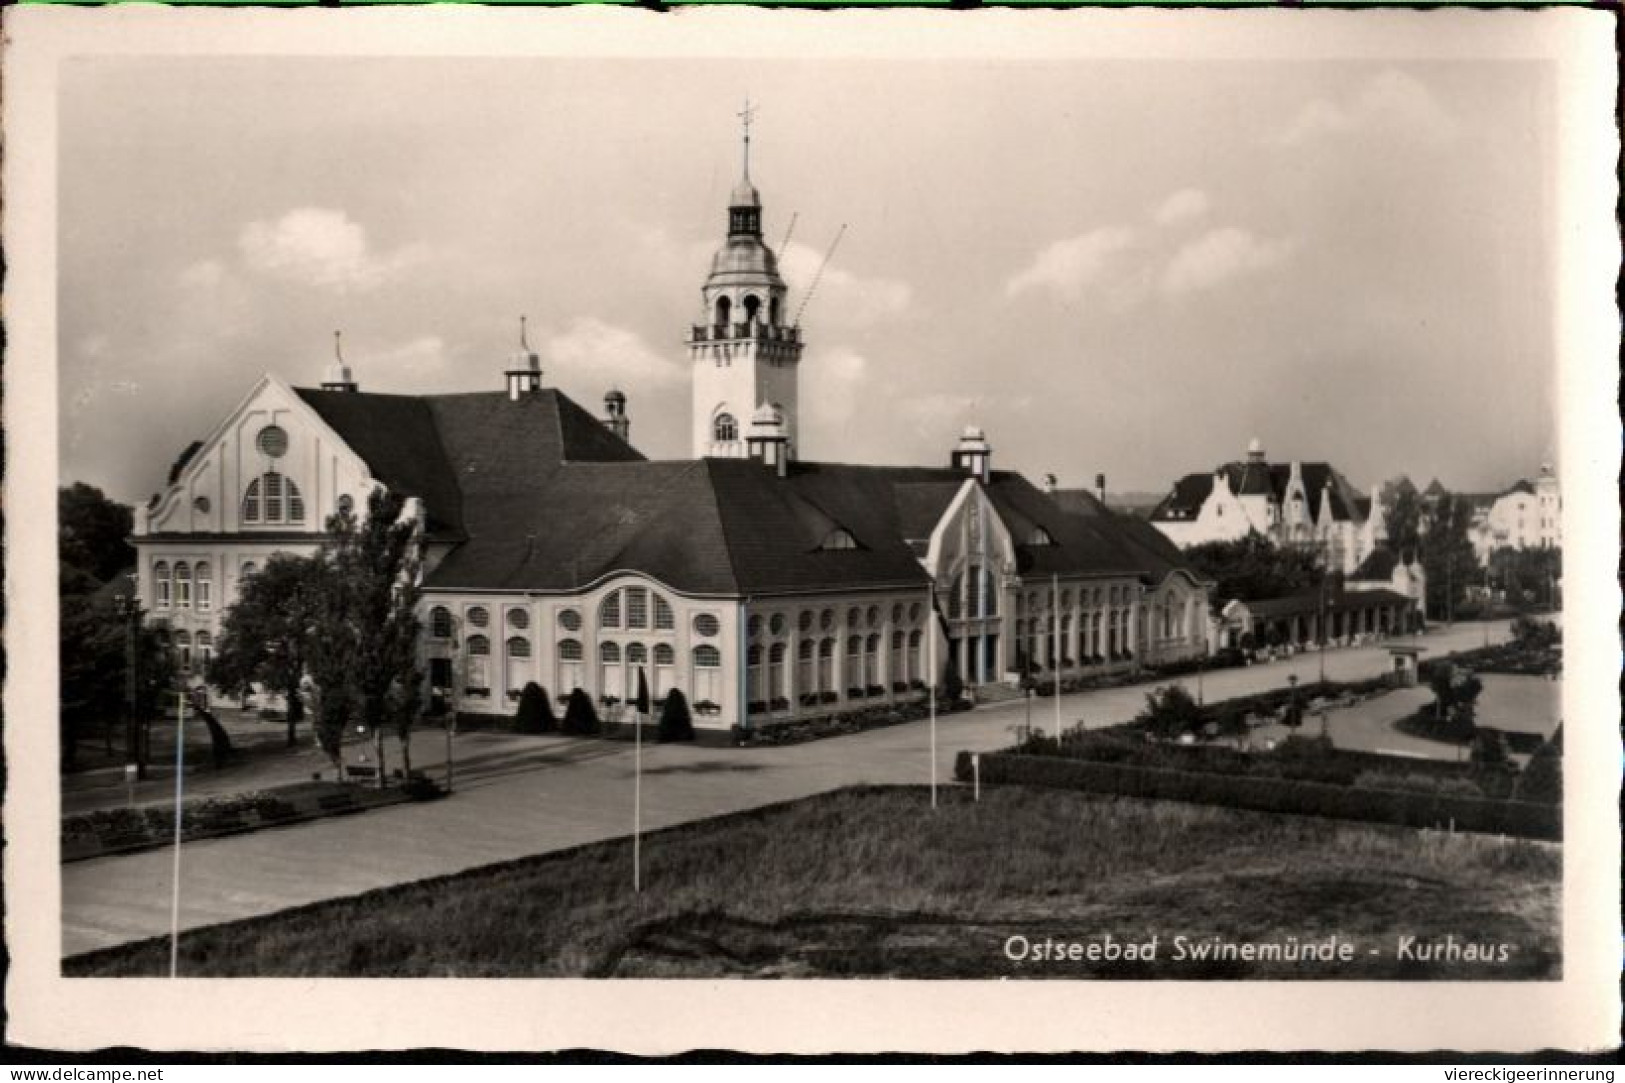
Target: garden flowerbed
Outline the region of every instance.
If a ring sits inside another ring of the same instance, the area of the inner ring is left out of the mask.
[[[441,790],[433,783],[417,775],[410,784],[382,789],[332,782],[308,782],[249,793],[212,797],[182,805],[182,838],[184,842],[243,833],[439,796]],[[104,809],[63,818],[60,857],[64,863],[109,855],[136,852],[174,844],[175,814],[173,803],[148,807]]]
[[[794,744],[926,719],[929,715],[929,705],[921,702],[877,706],[833,713],[828,715],[752,725],[748,730],[737,727],[733,728],[734,744],[745,747],[776,746]],[[971,703],[962,700],[952,704],[938,704],[937,711],[939,716],[970,709]]]

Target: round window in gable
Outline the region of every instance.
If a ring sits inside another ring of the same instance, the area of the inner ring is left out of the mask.
[[[693,623],[694,629],[699,636],[708,638],[716,636],[720,630],[720,623],[714,615],[707,613],[703,613],[696,616]]]
[[[476,627],[485,628],[489,623],[489,611],[484,607],[476,606],[469,609],[467,614],[469,623]]]
[[[558,617],[559,624],[565,631],[576,632],[580,630],[582,622],[579,610],[567,608],[560,611]]]
[[[272,424],[261,429],[256,437],[256,447],[261,454],[276,460],[286,454],[288,447],[288,436],[285,430],[278,425]]]
[[[507,620],[510,627],[517,630],[527,630],[531,624],[528,611],[516,608],[508,611]]]
[[[200,495],[194,499],[193,506],[197,512],[205,514],[209,512],[211,505],[209,497]]]
[[[781,636],[785,633],[787,625],[786,619],[783,614],[775,613],[770,617],[770,627],[771,633],[775,636]]]

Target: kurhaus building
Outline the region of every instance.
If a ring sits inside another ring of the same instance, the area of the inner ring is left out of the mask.
[[[506,367],[502,391],[410,396],[363,391],[340,359],[318,389],[295,388],[268,374],[208,437],[189,448],[137,522],[138,594],[151,617],[171,625],[184,664],[197,673],[213,648],[224,608],[272,552],[314,553],[327,516],[341,507],[362,508],[375,485],[406,495],[422,531],[424,659],[436,702],[467,713],[509,713],[529,681],[560,697],[577,687],[610,706],[635,696],[640,669],[657,697],[680,688],[696,708],[696,726],[728,728],[918,697],[951,666],[968,686],[1014,685],[1024,677],[1080,676],[1193,657],[1209,649],[1208,590],[1157,529],[1086,500],[1063,507],[1018,474],[994,469],[992,448],[980,430],[966,429],[940,467],[888,467],[804,461],[797,439],[801,328],[786,322],[786,288],[762,233],[762,203],[747,173],[729,198],[727,235],[702,289],[702,315],[687,336],[693,383],[693,460],[649,461],[631,445],[626,395],[610,390],[599,418],[544,383],[539,358],[524,346]]]

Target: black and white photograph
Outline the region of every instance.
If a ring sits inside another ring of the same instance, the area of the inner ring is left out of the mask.
[[[1608,1031],[1618,915],[1616,616],[1617,345],[1612,22],[1580,12],[841,12],[259,12],[27,12],[7,28],[51,108],[7,107],[7,585],[7,945],[48,988],[21,1022],[57,1042],[170,1046],[186,1026],[253,1048],[512,1047],[995,1048],[981,1028],[1011,1021],[1015,1048],[1562,1047]],[[413,1006],[344,1027],[314,1006],[361,978]],[[314,992],[287,1033],[209,1005],[276,1003],[295,986]],[[841,1023],[796,1015],[799,997],[899,1016]],[[628,997],[664,1018],[646,1037],[615,1030]],[[1207,1005],[1240,1020],[1196,1034],[1173,1016]],[[985,1018],[956,1034],[946,1003]],[[96,1023],[43,1009],[95,1003]]]

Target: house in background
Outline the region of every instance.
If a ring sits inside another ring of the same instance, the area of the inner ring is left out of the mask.
[[[1222,464],[1210,472],[1192,473],[1179,479],[1148,517],[1157,529],[1182,548],[1209,542],[1237,540],[1255,532],[1280,546],[1312,547],[1321,553],[1328,570],[1352,573],[1376,546],[1383,533],[1380,511],[1371,499],[1354,488],[1341,473],[1326,462],[1270,463],[1259,440],[1251,440],[1245,460]]]
[[[1543,464],[1534,483],[1522,478],[1502,493],[1468,494],[1473,506],[1473,519],[1468,533],[1475,551],[1481,562],[1497,549],[1561,548],[1562,541],[1560,489],[1555,472],[1550,464]]]

